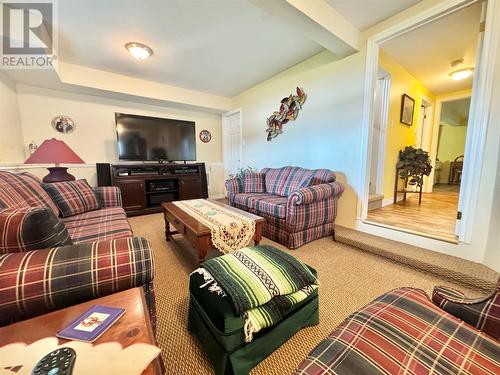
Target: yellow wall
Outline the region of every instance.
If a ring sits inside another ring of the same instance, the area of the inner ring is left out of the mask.
[[[451,126],[442,124],[440,131],[439,142],[437,156],[442,163],[442,167],[439,181],[435,181],[435,183],[447,183],[449,174],[450,164],[455,158],[464,154],[467,126]]]
[[[406,146],[415,146],[417,139],[417,131],[420,120],[420,108],[423,98],[431,102],[434,108],[435,96],[414,77],[408,72],[397,62],[382,51],[380,51],[379,62],[379,66],[391,75],[391,80],[390,99],[387,128],[383,191],[384,197],[387,198],[393,196],[395,174],[395,168],[398,157],[398,152]],[[415,100],[415,108],[413,121],[413,125],[410,126],[400,123],[400,115],[402,95],[406,93]]]

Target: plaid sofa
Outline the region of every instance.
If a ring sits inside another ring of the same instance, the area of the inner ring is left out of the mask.
[[[466,299],[461,293],[447,288],[437,287],[433,293],[432,303],[424,291],[410,288],[402,288],[386,293],[350,316],[326,339],[321,342],[299,366],[295,373],[303,375],[338,374],[443,374],[500,374],[500,282],[494,293],[486,298],[475,300]]]
[[[132,231],[121,205],[121,193],[117,187],[95,187],[95,194],[101,208],[96,210],[64,218],[58,218],[59,210],[42,187],[39,179],[28,173],[15,174],[0,170],[0,326],[8,324],[140,285],[144,288],[153,326],[156,321],[153,283],[154,265],[150,243],[146,239],[132,236]],[[42,230],[50,219],[54,221],[52,231]]]
[[[297,248],[310,241],[334,234],[334,223],[337,211],[337,201],[344,190],[344,186],[336,180],[336,175],[332,171],[324,169],[314,170],[289,166],[275,169],[265,168],[259,173],[250,173],[227,180],[225,184],[230,205],[258,215],[266,219],[266,223],[263,228],[263,235],[292,249]]]

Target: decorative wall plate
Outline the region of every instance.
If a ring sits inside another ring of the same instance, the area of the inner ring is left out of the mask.
[[[62,115],[57,115],[59,116],[54,117],[51,123],[52,123],[52,127],[57,131],[61,133],[66,134],[72,133],[75,129],[76,125],[75,123],[70,117]]]
[[[211,141],[212,136],[210,132],[211,131],[206,130],[202,130],[203,131],[200,131],[199,136],[200,140],[204,143],[207,143]]]

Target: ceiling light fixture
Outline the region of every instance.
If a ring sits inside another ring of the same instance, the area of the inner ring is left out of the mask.
[[[125,47],[134,58],[139,60],[143,60],[148,58],[149,57],[153,54],[153,50],[151,48],[144,44],[136,42],[130,42],[126,44],[125,43]]]
[[[473,74],[474,68],[463,68],[465,69],[461,69],[451,72],[449,75],[453,80],[458,81],[467,78]]]

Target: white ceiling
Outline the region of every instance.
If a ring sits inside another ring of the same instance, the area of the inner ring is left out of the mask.
[[[475,61],[480,21],[481,5],[479,2],[466,8],[402,35],[383,44],[381,49],[397,61],[418,80],[432,92],[437,95],[472,88],[472,77],[461,81],[454,81],[448,76],[451,71],[467,67],[475,67]],[[464,59],[463,65],[453,68],[449,65],[453,60]]]
[[[412,6],[420,2],[422,0],[325,0],[352,24],[361,31],[363,31],[376,24]]]
[[[142,0],[65,0],[59,2],[60,54],[62,61],[167,84],[230,97],[322,51],[323,47],[301,34],[300,29],[281,22],[279,17],[272,17],[246,0]],[[133,60],[123,46],[130,41],[142,42],[150,46],[154,52],[152,57],[144,61]]]

